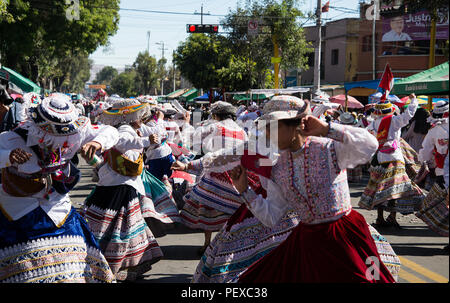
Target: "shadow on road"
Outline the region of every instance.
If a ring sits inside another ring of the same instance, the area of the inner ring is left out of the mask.
[[[190,283],[192,278],[192,275],[187,274],[159,275],[157,276],[161,276],[160,278],[156,278],[150,277],[153,275],[151,274],[147,274],[141,279],[137,279],[139,280],[134,281],[134,283]]]
[[[376,228],[379,233],[386,236],[387,235],[397,236],[416,237],[442,237],[428,228],[427,227],[417,226],[402,226],[401,230],[394,227],[379,227],[375,225],[375,227],[372,223],[372,226]]]
[[[446,244],[440,243],[407,243],[403,244],[391,244],[392,247],[396,254],[402,256],[424,256],[449,255],[443,249]],[[435,247],[422,247],[424,246],[437,246]]]
[[[163,259],[166,260],[200,260],[201,256],[197,254],[197,252],[201,246],[199,245],[169,245],[167,246],[161,246],[164,255]]]

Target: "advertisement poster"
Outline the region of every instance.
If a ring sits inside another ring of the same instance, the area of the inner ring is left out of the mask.
[[[385,42],[400,41],[423,40],[430,40],[431,19],[430,14],[426,11],[422,11],[417,13],[389,18],[383,18],[383,32],[382,41]],[[449,35],[448,9],[444,10],[439,10],[436,31],[436,39],[448,39]]]

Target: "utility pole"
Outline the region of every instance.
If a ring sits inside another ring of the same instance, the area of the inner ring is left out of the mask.
[[[162,55],[162,59],[164,59],[164,54],[165,46],[164,41],[163,41],[155,43],[158,45],[161,45]],[[161,80],[161,95],[164,95],[164,79],[165,75],[162,75]],[[163,67],[164,69],[164,66]]]
[[[176,73],[175,70],[175,66],[173,58],[174,58],[175,51],[173,51],[172,60],[173,76],[173,91],[175,91],[176,87],[176,82],[175,77]]]
[[[320,90],[320,75],[321,67],[320,69],[321,57],[321,20],[322,2],[321,0],[317,0],[317,8],[316,12],[317,18],[317,23],[316,23],[318,31],[318,35],[316,43],[315,54],[315,59],[314,78],[314,92],[319,92]]]
[[[208,13],[203,13],[203,3],[201,6],[201,11],[199,14],[196,10],[194,13],[196,15],[201,15],[201,25],[203,25],[203,15],[210,15],[209,11]]]
[[[430,43],[430,50],[428,67],[429,69],[435,66],[435,55],[436,35],[436,19],[437,11],[438,10],[434,9],[433,14],[434,15],[431,20],[431,24]],[[432,96],[428,96],[428,108],[431,112],[432,108]]]
[[[147,51],[149,55],[150,53],[149,52],[150,38],[150,33],[152,32],[148,31],[147,32]]]
[[[372,76],[373,80],[376,80],[376,22],[378,18],[379,20],[379,12],[378,14],[379,8],[378,6],[380,1],[376,0],[374,2],[374,9],[372,27],[372,67],[373,65]]]

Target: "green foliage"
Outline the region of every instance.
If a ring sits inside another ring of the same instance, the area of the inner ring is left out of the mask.
[[[136,81],[137,73],[135,69],[130,69],[121,73],[111,81],[111,91],[120,95],[120,96],[127,97],[137,96],[139,93],[138,94],[138,89],[136,87]]]
[[[136,70],[136,89],[142,94],[149,94],[151,88],[156,86],[157,78],[157,65],[155,57],[150,56],[148,52],[145,52],[139,53],[132,67]]]
[[[181,75],[185,77],[197,88],[207,89],[213,87],[217,87],[220,83],[220,79],[218,73],[220,69],[228,65],[228,54],[231,52],[224,42],[224,38],[217,35],[195,34],[191,34],[186,41],[182,42],[174,53],[174,62],[181,72]]]
[[[118,75],[118,70],[111,66],[105,66],[98,72],[94,81],[92,82],[95,84],[102,84],[109,85],[114,78]]]
[[[258,86],[265,87],[266,74],[266,70],[272,68],[271,58],[274,56],[274,46],[273,39],[275,38],[279,46],[281,57],[281,68],[290,68],[307,69],[307,54],[313,51],[312,45],[305,40],[303,29],[298,21],[298,17],[303,17],[303,12],[298,8],[299,4],[297,0],[285,0],[281,1],[269,0],[260,0],[246,3],[245,7],[238,7],[235,11],[231,11],[224,20],[223,25],[229,32],[228,37],[229,42],[234,54],[250,57],[255,63],[255,73],[258,79]],[[257,36],[248,36],[247,29],[249,20],[258,20],[260,32]]]
[[[221,86],[226,88],[229,91],[243,91],[256,85],[256,78],[252,75],[252,71],[257,64],[246,57],[239,57],[232,55],[229,62],[228,66],[222,68],[218,70],[218,75],[220,79]]]
[[[437,9],[446,7],[447,9],[448,7],[448,0],[431,0],[433,1],[427,0],[405,0],[405,4],[407,7],[408,12],[416,12],[424,10],[426,10],[429,12],[432,19],[436,19],[438,15],[437,14]]]
[[[38,1],[10,0],[7,4],[7,12],[13,20],[0,19],[0,51],[2,55],[2,64],[16,70],[36,82],[47,83],[52,80],[58,83],[57,88],[61,88],[66,78],[70,77],[67,67],[67,56],[78,58],[79,54],[89,54],[95,51],[99,46],[107,45],[108,39],[118,30],[119,14],[119,0],[80,0],[80,19],[69,20],[66,15],[69,6],[60,0],[42,0]]]

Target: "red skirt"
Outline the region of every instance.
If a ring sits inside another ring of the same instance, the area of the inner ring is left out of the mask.
[[[364,217],[352,209],[352,212],[336,221],[313,225],[300,224],[296,227],[285,241],[267,255],[249,267],[239,278],[239,283],[287,283],[291,282],[306,283],[354,282],[359,283],[395,283],[394,279],[382,261],[377,251],[376,245],[371,235]]]

